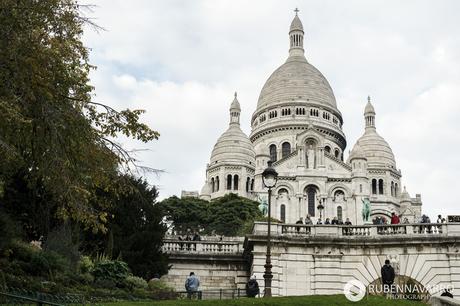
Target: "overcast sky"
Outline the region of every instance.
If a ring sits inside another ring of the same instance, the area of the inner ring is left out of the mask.
[[[364,131],[363,111],[367,95],[371,96],[377,115],[376,120],[377,130],[391,146],[403,175],[402,181],[413,198],[417,192],[422,194],[423,210],[433,218],[438,214],[460,214],[456,191],[460,191],[460,135],[460,98],[460,1],[266,1],[215,1],[90,0],[97,6],[90,15],[106,30],[98,33],[88,28],[83,41],[91,50],[91,62],[99,68],[90,75],[95,88],[95,100],[109,104],[117,108],[146,109],[142,121],[161,133],[160,139],[147,144],[121,140],[128,149],[147,149],[136,154],[145,166],[166,170],[161,176],[149,175],[147,180],[159,188],[161,198],[180,194],[181,190],[200,190],[205,180],[205,168],[216,140],[228,127],[228,109],[236,90],[242,109],[242,130],[250,134],[250,118],[255,108],[261,88],[272,72],[286,60],[289,46],[288,31],[296,6],[305,29],[304,45],[307,59],[325,75],[334,90],[338,107],[344,118],[344,131],[348,140],[347,153]]]

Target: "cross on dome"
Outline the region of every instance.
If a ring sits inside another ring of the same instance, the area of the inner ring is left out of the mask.
[[[296,7],[294,11],[296,14],[297,15],[298,15],[299,9]]]

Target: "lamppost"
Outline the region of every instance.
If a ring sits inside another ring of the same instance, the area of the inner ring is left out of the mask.
[[[271,261],[271,189],[276,185],[278,174],[272,166],[272,162],[270,160],[268,163],[268,167],[264,170],[262,174],[262,178],[264,186],[268,188],[268,221],[267,244],[266,258],[265,271],[263,276],[264,278],[264,286],[265,288],[264,297],[272,297],[271,286],[273,276],[271,270],[272,266]]]

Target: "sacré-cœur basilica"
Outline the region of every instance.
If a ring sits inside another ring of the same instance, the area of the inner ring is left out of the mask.
[[[330,84],[320,71],[307,60],[304,49],[304,31],[301,21],[296,13],[289,30],[290,47],[288,59],[272,73],[261,90],[256,109],[253,114],[251,124],[252,130],[249,138],[240,128],[240,104],[236,94],[230,106],[229,126],[216,142],[206,169],[206,181],[199,196],[203,199],[211,200],[229,193],[234,193],[263,203],[267,201],[267,191],[263,184],[261,175],[270,160],[280,176],[272,196],[272,217],[286,223],[294,223],[300,218],[309,215],[314,223],[321,217],[323,221],[335,217],[343,221],[347,218],[354,224],[363,224],[376,217],[384,217],[389,221],[392,211],[411,222],[418,221],[421,213],[421,195],[412,198],[402,185],[402,172],[397,167],[395,157],[388,143],[377,131],[376,111],[369,97],[364,109],[363,124],[364,132],[354,145],[346,160],[344,159],[347,143],[345,134],[342,130],[343,120]],[[370,218],[365,222],[362,217],[363,204],[370,202]]]

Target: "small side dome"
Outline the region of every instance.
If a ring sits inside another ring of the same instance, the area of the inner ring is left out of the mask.
[[[255,166],[255,154],[253,146],[248,137],[240,128],[240,126],[232,124],[227,131],[220,136],[215,145],[212,152],[210,162],[210,166],[214,165],[217,163],[223,163],[242,164]]]
[[[396,169],[396,164],[394,155],[389,145],[384,138],[379,135],[374,129],[366,129],[365,134],[358,139],[361,149],[364,153],[368,161],[369,167],[381,167],[386,168],[389,166],[392,168]]]
[[[210,161],[210,167],[219,164],[248,165],[254,167],[255,163],[255,154],[253,145],[246,134],[240,129],[239,118],[241,109],[237,98],[237,94],[235,93],[234,99],[231,104],[230,109],[230,120],[228,129],[219,137],[212,151]]]
[[[349,161],[351,161],[353,159],[367,159],[365,154],[363,150],[359,144],[359,142],[357,142],[354,146],[351,152],[349,157]]]
[[[376,115],[375,110],[371,103],[369,95],[368,100],[364,111],[365,127],[365,131],[363,135],[359,138],[357,142],[360,146],[364,153],[367,159],[369,167],[387,168],[391,168],[396,169],[396,164],[394,155],[391,148],[384,138],[377,133],[375,123],[375,117]]]
[[[404,189],[400,196],[401,202],[411,202],[411,198],[408,192],[407,191],[405,186],[404,185]]]
[[[202,188],[200,194],[200,196],[209,196],[211,193],[211,189],[208,182],[205,182],[205,183]]]

